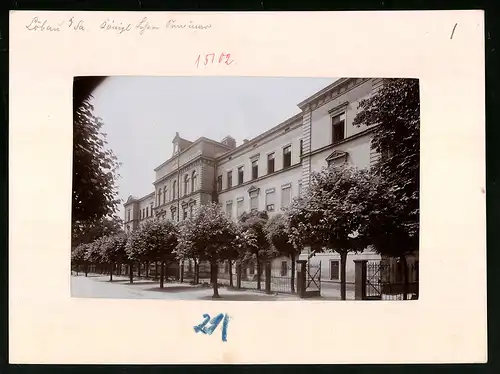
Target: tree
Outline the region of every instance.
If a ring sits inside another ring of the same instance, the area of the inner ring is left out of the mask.
[[[235,241],[237,237],[237,227],[220,208],[217,203],[210,203],[199,208],[194,216],[190,219],[185,221],[181,233],[178,246],[175,252],[179,258],[185,258],[190,257],[209,262],[211,269],[211,278],[213,286],[213,298],[219,298],[217,279],[218,265],[220,261],[232,258],[235,250]]]
[[[88,274],[86,255],[88,244],[80,244],[80,245],[73,249],[71,253],[71,264],[77,268],[77,274],[78,272],[78,268],[83,265],[84,267],[85,276],[89,275]]]
[[[165,220],[153,219],[144,223],[142,227],[132,232],[126,244],[126,252],[129,258],[138,262],[145,261],[149,262],[153,261],[161,263],[160,288],[164,288],[164,274],[165,266],[175,260],[175,252],[178,242],[178,231],[175,225],[170,220]]]
[[[285,215],[281,214],[276,214],[269,219],[264,227],[267,239],[274,249],[278,253],[288,257],[291,259],[291,291],[295,293],[295,261],[297,256],[300,252],[290,238],[287,219]]]
[[[261,290],[262,261],[272,257],[276,254],[272,249],[266,235],[265,226],[269,218],[267,212],[268,211],[254,211],[249,213],[245,212],[239,217],[239,222],[243,239],[245,253],[244,260],[255,259],[257,266],[257,289]]]
[[[127,239],[124,233],[102,237],[102,241],[100,247],[100,256],[103,262],[109,265],[110,271],[110,281],[114,280],[113,279],[113,269],[115,264],[120,263],[124,260],[126,256],[125,249]]]
[[[357,126],[366,126],[375,125],[371,147],[381,155],[373,170],[378,179],[378,183],[374,185],[369,198],[370,206],[368,216],[368,223],[364,234],[372,243],[376,251],[383,255],[391,257],[400,257],[403,273],[403,283],[407,286],[407,255],[417,251],[419,246],[419,208],[420,112],[419,81],[415,79],[385,79],[380,89],[371,97],[359,103],[359,112],[352,123]]]
[[[371,204],[369,218],[369,225],[365,234],[373,243],[376,250],[382,254],[405,257],[409,253],[418,250],[419,214],[420,104],[418,79],[386,79],[380,89],[369,98],[361,101],[359,105],[360,110],[352,122],[357,126],[366,126],[375,125],[371,147],[381,155],[373,170],[378,180],[371,191],[369,200]]]
[[[319,245],[327,250],[339,253],[341,265],[341,299],[346,300],[346,268],[347,256],[349,252],[358,252],[363,251],[367,244],[360,232],[364,232],[365,216],[367,209],[366,196],[371,185],[370,174],[365,170],[360,170],[346,164],[337,167],[331,166],[313,174],[310,186],[307,190],[303,199],[296,200],[287,214],[293,232],[292,241],[301,245],[309,245],[319,249]]]
[[[104,237],[101,237],[86,245],[85,260],[88,263],[90,263],[98,266],[103,263],[103,260],[101,256],[101,245],[104,241]]]
[[[100,131],[103,125],[102,119],[93,115],[93,107],[87,97],[74,112],[73,131],[73,182],[72,205],[72,226],[75,231],[73,237],[77,235],[82,226],[90,227],[102,218],[111,216],[116,212],[120,201],[117,197],[118,193],[115,183],[118,176],[117,171],[119,164],[116,157],[111,150],[106,149],[106,135]]]

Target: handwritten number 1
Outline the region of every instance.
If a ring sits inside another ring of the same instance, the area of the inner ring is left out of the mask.
[[[227,342],[227,329],[229,321],[229,316],[226,314],[225,314],[222,327],[222,340],[223,342]]]

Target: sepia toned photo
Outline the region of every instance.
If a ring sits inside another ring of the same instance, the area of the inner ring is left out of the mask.
[[[419,227],[420,107],[419,80],[407,78],[279,78],[253,77],[74,77],[73,169],[71,271],[71,296],[81,298],[254,301],[347,300],[417,300],[419,295]]]

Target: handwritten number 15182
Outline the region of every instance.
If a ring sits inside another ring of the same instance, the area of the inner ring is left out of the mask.
[[[199,54],[196,59],[195,62],[196,67],[200,67],[200,64],[206,66],[210,64],[214,64],[218,63],[219,64],[223,63],[227,65],[230,65],[235,61],[231,59],[231,55],[230,54],[222,53],[218,55],[214,53],[203,54]]]
[[[229,315],[221,313],[211,319],[210,314],[203,314],[204,321],[198,325],[194,326],[195,333],[200,333],[211,335],[219,325],[221,321],[223,322],[222,327],[222,341],[227,342],[227,329],[229,321]],[[209,324],[209,326],[205,325]]]

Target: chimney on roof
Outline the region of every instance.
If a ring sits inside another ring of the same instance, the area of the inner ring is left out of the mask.
[[[243,142],[243,143],[247,143],[249,140],[248,139],[244,139]]]
[[[236,142],[234,138],[229,135],[222,139],[221,143],[231,148],[231,149],[236,147]]]

